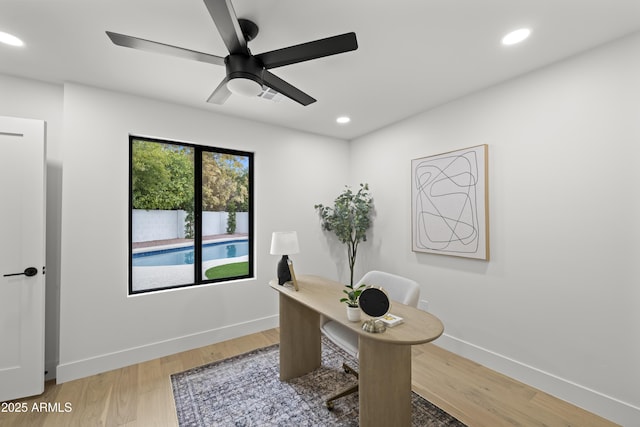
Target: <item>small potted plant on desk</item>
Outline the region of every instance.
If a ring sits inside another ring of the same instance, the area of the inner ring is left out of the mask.
[[[358,303],[358,298],[366,286],[365,284],[361,284],[361,285],[354,289],[353,285],[345,285],[346,289],[342,290],[347,296],[340,299],[340,302],[343,302],[347,304],[347,316],[349,321],[359,321],[361,316],[361,312]]]

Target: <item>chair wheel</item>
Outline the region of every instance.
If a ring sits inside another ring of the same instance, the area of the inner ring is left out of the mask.
[[[330,411],[332,411],[334,408],[334,404],[331,400],[331,402],[326,402],[326,408]]]

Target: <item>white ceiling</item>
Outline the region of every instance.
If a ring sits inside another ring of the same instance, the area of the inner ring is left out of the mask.
[[[202,0],[1,0],[0,5],[0,31],[13,33],[26,43],[23,48],[0,45],[0,73],[58,83],[75,82],[150,97],[220,113],[346,139],[352,139],[435,106],[640,30],[640,0],[321,0],[232,0],[237,16],[253,20],[261,28],[257,38],[249,44],[253,54],[352,31],[356,32],[359,46],[357,51],[274,69],[273,73],[316,98],[318,102],[304,107],[286,99],[278,103],[233,95],[223,106],[209,104],[205,101],[225,75],[224,67],[114,46],[104,33],[108,30],[222,56],[228,53]],[[520,27],[532,28],[532,36],[520,45],[508,47],[500,45],[504,33]],[[334,118],[344,114],[352,117],[349,125],[337,125]]]

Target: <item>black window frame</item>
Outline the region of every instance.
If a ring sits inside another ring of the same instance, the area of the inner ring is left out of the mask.
[[[129,134],[129,152],[128,227],[128,296],[137,295],[173,289],[197,287],[214,283],[222,283],[245,279],[255,278],[254,235],[254,153],[240,150],[149,137]],[[133,170],[133,149],[134,141],[140,141],[189,147],[194,151],[194,239],[194,283],[158,287],[153,289],[133,290]],[[215,279],[203,279],[202,264],[202,157],[202,152],[209,152],[247,157],[248,173],[248,234],[247,238],[248,246],[248,274]]]

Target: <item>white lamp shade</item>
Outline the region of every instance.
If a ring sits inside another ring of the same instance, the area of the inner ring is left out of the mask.
[[[283,232],[273,232],[272,235],[271,248],[270,253],[273,255],[287,255],[292,254],[299,253],[299,247],[297,235],[297,231],[287,231]]]

